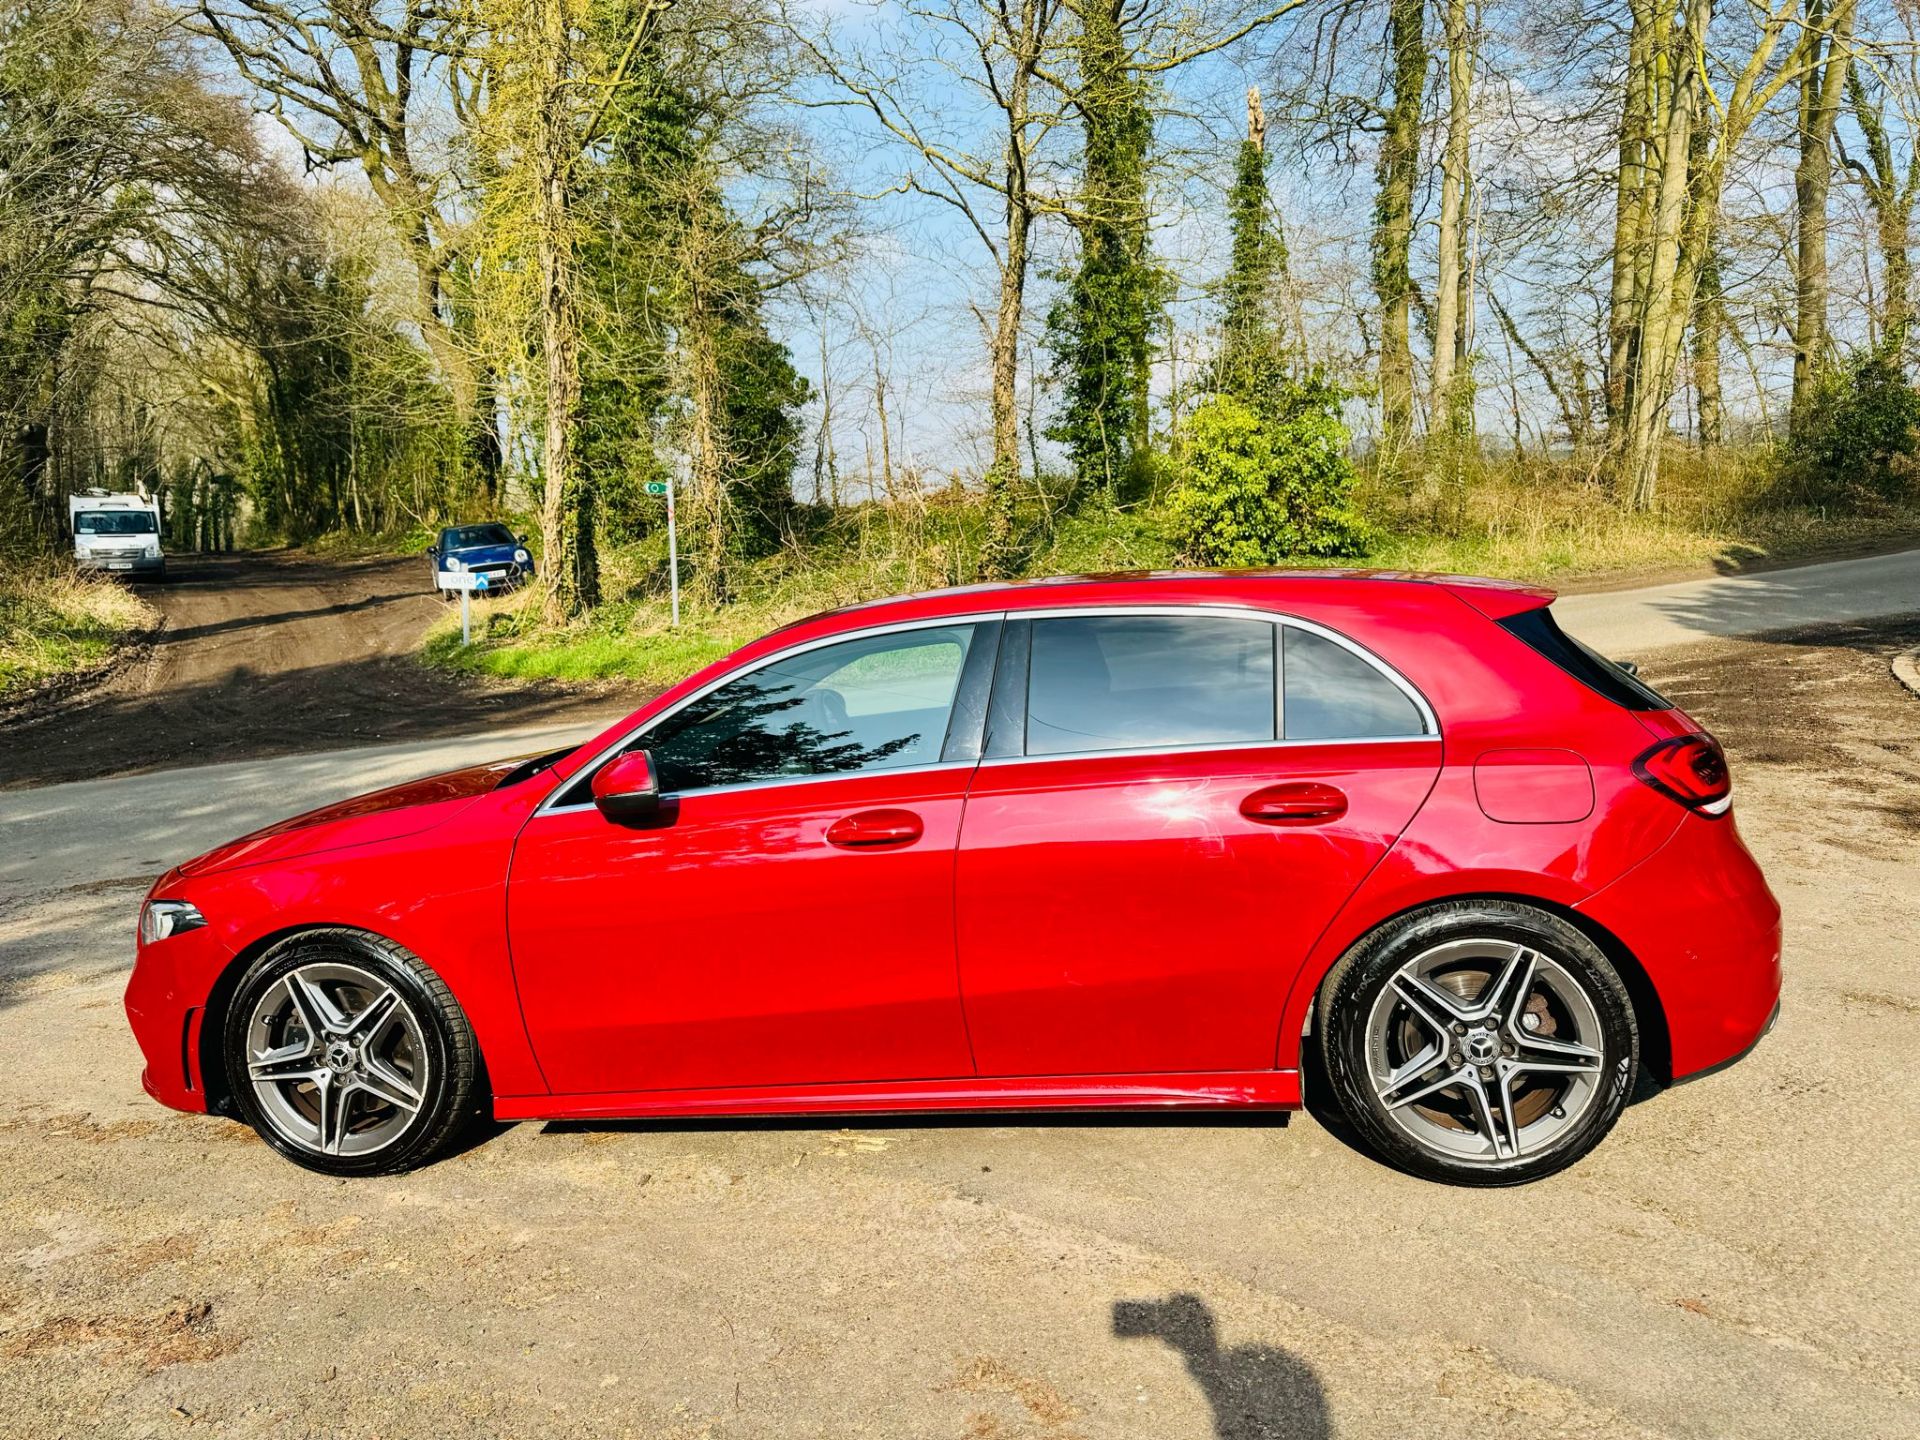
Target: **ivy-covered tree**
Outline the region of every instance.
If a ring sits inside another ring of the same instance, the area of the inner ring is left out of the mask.
[[[1246,399],[1285,362],[1285,335],[1278,300],[1287,280],[1288,257],[1284,238],[1273,222],[1267,172],[1266,121],[1258,89],[1248,90],[1248,131],[1236,154],[1233,181],[1227,197],[1232,243],[1229,271],[1221,285],[1222,319],[1221,349],[1214,365],[1214,388]]]
[[[1071,96],[1082,134],[1080,183],[1071,218],[1079,243],[1078,263],[1065,277],[1064,293],[1049,315],[1048,330],[1062,405],[1048,434],[1068,450],[1078,493],[1117,494],[1130,489],[1149,445],[1152,344],[1170,286],[1149,252],[1147,168],[1153,137],[1150,81],[1139,73],[1127,27],[1131,12],[1116,0],[1088,0],[1077,9],[1076,83]]]
[[[777,270],[783,227],[748,225],[729,205],[725,187],[737,157],[753,150],[741,92],[703,31],[709,16],[690,7],[679,14],[685,27],[656,33],[634,55],[600,122],[601,142],[576,171],[585,318],[582,405],[576,453],[617,535],[641,533],[654,523],[659,507],[642,496],[644,481],[668,476],[667,446],[683,446],[690,460],[683,543],[696,594],[715,600],[726,594],[729,562],[770,552],[791,529],[793,470],[808,387],[766,319],[767,285]],[[615,7],[603,45],[632,32],[623,7]]]

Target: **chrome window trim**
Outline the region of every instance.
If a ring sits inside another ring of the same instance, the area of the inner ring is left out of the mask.
[[[1424,729],[1420,735],[1347,737],[1291,740],[1284,738],[1284,642],[1279,633],[1281,666],[1275,666],[1276,728],[1280,737],[1272,740],[1213,742],[1188,745],[1094,750],[942,762],[893,769],[782,777],[668,794],[672,796],[721,794],[850,779],[865,775],[906,775],[948,770],[1104,758],[1145,757],[1240,750],[1357,744],[1393,744],[1438,741],[1442,736],[1435,713],[1421,692],[1379,657],[1342,634],[1314,621],[1254,605],[1114,604],[983,611],[885,624],[838,632],[780,650],[751,665],[728,672],[604,746],[540,804],[533,815],[576,813],[594,808],[591,802],[558,805],[557,797],[660,723],[721,687],[796,656],[844,642],[924,629],[940,629],[998,621],[1131,616],[1194,616],[1263,621],[1277,628],[1290,625],[1312,632],[1349,651],[1406,695],[1418,710]]]
[[[1290,740],[1284,739],[1284,643],[1280,648],[1281,663],[1275,670],[1277,739],[1269,741],[1229,742],[1167,748],[1156,751],[1125,749],[1107,752],[1066,752],[1041,756],[1003,757],[995,763],[1005,763],[1007,759],[1061,759],[1070,755],[1097,754],[1181,753],[1198,749],[1251,748],[1261,745],[1376,743],[1441,738],[1437,716],[1423,694],[1386,662],[1346,636],[1322,624],[1284,612],[1251,605],[1159,605],[1067,606],[1008,612],[1009,616],[1034,620],[1088,616],[1201,615],[1219,618],[1263,620],[1278,627],[1292,626],[1317,635],[1348,651],[1402,692],[1416,706],[1423,728],[1422,735]]]
[[[1204,753],[1272,750],[1320,746],[1353,745],[1380,745],[1438,743],[1440,736],[1424,732],[1420,735],[1343,737],[1334,739],[1314,739],[1212,742],[1173,746],[1077,751],[1021,756],[1005,756],[979,761],[979,768],[1067,762],[1094,759],[1146,759]]]
[[[554,802],[574,784],[678,712],[724,686],[799,655],[849,641],[925,629],[949,629],[1005,619],[1005,611],[988,611],[862,627],[790,646],[749,665],[728,672],[621,735],[590,758],[537,807],[533,815],[574,813],[594,808],[591,802],[561,805]],[[924,765],[817,775],[785,776],[682,792],[664,792],[662,798],[726,793],[784,785],[806,784],[878,774],[903,775],[975,766],[976,761],[941,761]]]

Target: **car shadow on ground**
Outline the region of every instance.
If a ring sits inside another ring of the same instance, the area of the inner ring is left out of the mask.
[[[1117,1300],[1112,1307],[1112,1333],[1121,1340],[1159,1339],[1177,1353],[1210,1405],[1216,1440],[1325,1440],[1333,1431],[1324,1391],[1316,1372],[1301,1359],[1280,1348],[1264,1345],[1245,1345],[1221,1348],[1215,1316],[1202,1299],[1187,1292],[1156,1300]]]

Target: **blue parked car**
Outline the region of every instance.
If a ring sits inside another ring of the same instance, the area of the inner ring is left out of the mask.
[[[434,545],[426,551],[432,568],[435,588],[450,599],[456,592],[441,587],[438,576],[443,573],[474,572],[487,576],[487,589],[504,589],[534,577],[535,570],[523,536],[517,536],[505,526],[497,523],[443,527]]]

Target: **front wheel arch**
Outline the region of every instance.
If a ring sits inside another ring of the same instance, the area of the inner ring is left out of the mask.
[[[242,1122],[243,1117],[231,1088],[223,1042],[230,1010],[241,979],[259,956],[287,939],[306,934],[340,934],[383,943],[398,943],[362,926],[310,922],[289,926],[260,936],[234,954],[212,985],[200,1022],[196,1059],[209,1113]],[[474,1036],[480,1096],[489,1094],[485,1048],[477,1031]],[[415,956],[445,984],[446,980],[430,960]]]

